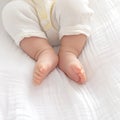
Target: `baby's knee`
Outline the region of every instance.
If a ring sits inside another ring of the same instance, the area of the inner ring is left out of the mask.
[[[29,35],[31,31],[31,35],[36,29],[36,27],[38,31],[39,27],[37,27],[33,24],[38,22],[35,21],[37,21],[37,17],[35,16],[35,12],[33,7],[29,4],[26,2],[22,0],[15,0],[17,1],[12,1],[7,4],[3,9],[2,14],[2,21],[4,28],[9,35],[14,39],[12,40],[16,40],[15,41],[18,46],[19,42],[24,38],[22,37],[29,36]]]
[[[88,1],[86,0],[76,0],[78,1],[72,0],[58,0],[56,6],[57,4],[56,9],[57,9],[56,11],[57,14],[56,15],[57,20],[60,25],[59,35],[61,39],[64,35],[66,35],[81,34],[85,34],[87,36],[91,35],[90,34],[90,28],[89,24],[90,22],[91,16],[93,13],[92,8],[91,10],[89,6],[88,5]],[[59,12],[57,12],[58,9]]]
[[[89,7],[88,4],[88,0],[77,0],[79,1],[71,0],[58,0],[57,3],[58,8],[61,13],[65,14],[66,12],[66,15],[69,15],[73,17],[76,16],[90,16],[94,13],[93,12]]]
[[[12,14],[13,15],[17,12],[23,9],[20,7],[21,5],[19,7],[19,2],[17,1],[13,1],[11,2],[10,2],[6,5],[5,6],[3,9],[2,14],[3,17],[7,16],[5,17],[9,18]]]
[[[11,20],[15,18],[21,14],[21,15],[24,14],[25,16],[26,12],[27,11],[28,11],[30,7],[30,5],[24,1],[18,0],[20,1],[12,1],[7,4],[3,9],[2,14],[3,21],[4,21],[8,20],[7,21]]]

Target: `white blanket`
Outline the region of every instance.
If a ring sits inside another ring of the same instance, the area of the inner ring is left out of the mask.
[[[64,73],[57,68],[43,81],[41,85],[35,86],[32,82],[32,74],[34,65],[34,61],[30,58],[19,48],[15,44],[8,34],[4,30],[0,16],[0,120],[120,120],[120,0],[90,0],[91,6],[95,13],[92,19],[91,25],[93,30],[91,37],[88,42],[79,59],[80,59],[84,66],[87,74],[87,80],[88,82],[84,85],[79,85],[67,78]],[[8,0],[0,0],[0,13],[2,8]]]

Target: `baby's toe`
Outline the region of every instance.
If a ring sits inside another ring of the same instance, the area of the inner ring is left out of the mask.
[[[46,75],[46,70],[48,70],[44,68],[46,67],[40,66],[38,67],[36,67],[33,75],[33,80],[36,84],[40,84],[43,79],[44,79]]]
[[[77,82],[82,84],[83,83],[86,81],[86,77],[85,72],[81,66],[79,66],[73,65],[72,68],[75,73],[76,73],[79,78],[80,79],[76,80]]]
[[[78,75],[80,79],[79,83],[81,83],[81,84],[85,83],[86,79],[85,73],[81,73],[81,71]]]

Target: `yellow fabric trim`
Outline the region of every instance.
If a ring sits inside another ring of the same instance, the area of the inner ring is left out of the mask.
[[[57,30],[57,29],[54,24],[52,18],[52,16],[53,8],[55,4],[55,0],[54,1],[51,7],[50,11],[50,15],[51,23],[54,29]]]
[[[52,28],[52,26],[54,26],[53,22],[51,22],[52,20],[51,21],[49,20],[45,6],[45,4],[43,0],[31,0],[33,4],[34,8],[36,11],[37,15],[39,19],[39,22],[44,31],[46,31]],[[55,0],[53,0],[53,3],[50,10],[50,18],[51,20],[52,14],[53,6],[55,2]],[[44,22],[44,26],[43,24]]]

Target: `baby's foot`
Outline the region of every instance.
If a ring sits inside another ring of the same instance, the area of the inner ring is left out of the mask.
[[[81,84],[85,82],[86,80],[86,78],[84,70],[80,62],[76,56],[72,53],[67,51],[62,51],[61,53],[60,51],[59,58],[60,56],[59,61],[60,59],[59,64],[59,68],[65,73],[66,73],[69,78],[77,82],[77,83],[81,83]]]
[[[56,54],[52,48],[48,48],[50,49],[47,49],[41,52],[35,66],[34,70],[33,79],[36,84],[40,84],[43,79],[55,68],[58,62],[58,58]]]

